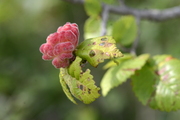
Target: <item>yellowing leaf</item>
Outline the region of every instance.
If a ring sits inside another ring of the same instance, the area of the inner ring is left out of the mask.
[[[69,68],[61,68],[60,77],[60,79],[62,86],[68,86],[68,91],[66,87],[63,87],[64,90],[68,98],[74,103],[76,103],[73,98],[72,95],[76,98],[83,102],[83,103],[88,104],[92,102],[101,95],[98,93],[100,89],[99,87],[95,86],[95,81],[94,83],[93,77],[90,73],[90,70],[88,69],[84,72],[82,71],[80,66],[81,64],[82,59],[81,58],[77,56],[75,60],[70,66]]]
[[[115,41],[111,36],[101,36],[103,37],[91,38],[93,39],[88,39],[84,41],[78,46],[76,52],[75,50],[75,54],[83,59],[88,61],[92,66],[96,67],[98,64],[103,62],[105,58],[106,59],[111,59],[119,57],[121,57],[123,56],[121,52],[116,48]]]
[[[66,75],[65,68],[60,68],[60,72],[59,76],[61,85],[64,92],[70,101],[71,101],[75,104],[77,104],[70,92],[67,86],[65,81],[64,80],[64,76]]]

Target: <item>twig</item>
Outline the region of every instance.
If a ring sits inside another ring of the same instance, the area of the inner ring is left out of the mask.
[[[84,0],[63,0],[69,2],[77,3],[80,4],[78,3],[83,4],[84,2]]]
[[[138,17],[136,17],[137,33],[137,35],[134,42],[133,43],[131,48],[130,49],[130,53],[136,55],[136,49],[137,49],[140,38],[140,18]]]
[[[107,29],[106,26],[107,28],[107,23],[109,15],[109,11],[108,7],[103,6],[102,15],[101,29],[101,31],[100,35],[102,36],[106,34],[107,33]],[[105,4],[104,3],[104,5],[105,5]]]
[[[119,0],[120,6],[125,6],[124,0]]]
[[[130,53],[135,54],[136,54],[136,50],[139,42],[140,32],[140,21],[141,19],[145,19],[151,21],[164,21],[170,19],[176,18],[180,18],[180,6],[166,9],[162,10],[152,9],[136,9],[128,7],[124,4],[124,0],[119,0],[120,6],[116,6],[104,4],[102,2],[102,9],[103,7],[102,14],[101,32],[101,34],[102,36],[106,34],[107,30],[107,23],[110,11],[112,13],[113,13],[121,15],[132,15],[136,17],[136,22],[138,31],[137,32],[137,36],[135,40],[130,49],[128,49],[121,47],[122,48],[125,50],[128,50]],[[84,0],[66,0],[66,1],[83,4],[84,2]]]
[[[129,15],[138,16],[139,18],[148,20],[153,21],[162,21],[174,18],[180,18],[180,6],[169,8],[163,10],[153,9],[136,9],[128,7],[123,5],[124,6],[116,6],[104,4],[104,7],[108,8],[110,12],[122,15]],[[64,0],[67,1],[75,3],[79,3],[83,4],[84,2],[84,0]],[[102,5],[103,7],[103,4]]]
[[[110,8],[109,9],[111,12],[123,15],[132,15],[140,17],[142,19],[157,21],[162,21],[174,18],[178,18],[179,17],[180,19],[180,7],[176,7],[170,8],[163,10],[158,10],[154,9],[144,10],[135,9],[123,6],[124,7],[120,7],[122,6],[118,7],[110,5],[106,5]]]

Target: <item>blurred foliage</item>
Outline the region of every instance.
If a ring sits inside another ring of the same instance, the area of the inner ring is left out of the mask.
[[[84,5],[85,10],[88,16],[93,16],[94,17],[98,16],[101,11],[101,5],[100,0],[85,0]]]
[[[100,32],[100,28],[101,18],[99,17],[90,17],[85,21],[84,28],[84,39],[92,38],[97,37],[98,37]]]
[[[104,98],[100,98],[90,105],[79,104],[78,106],[71,103],[64,94],[60,85],[58,76],[59,70],[54,68],[49,61],[49,64],[41,59],[41,54],[39,51],[39,47],[45,40],[48,35],[53,32],[56,31],[57,27],[62,25],[68,21],[77,23],[79,25],[81,34],[81,42],[83,39],[83,29],[84,23],[87,18],[83,5],[69,3],[59,0],[0,0],[0,120],[69,120],[73,119],[100,120],[115,120],[119,119],[132,120],[151,120],[155,119],[162,120],[178,120],[180,116],[180,111],[168,113],[156,111],[141,105],[134,96],[131,89],[129,81],[117,88],[112,90],[110,94]],[[163,53],[170,54],[180,59],[179,53],[180,35],[179,33],[180,29],[179,19],[175,19],[157,23],[146,21],[141,21],[141,32],[140,45],[138,48],[138,53],[162,54]],[[131,0],[125,0],[126,4],[132,7],[139,8],[155,8],[162,9],[180,5],[180,1],[174,0],[139,0],[135,1]],[[103,64],[97,68],[93,68],[92,73],[98,86],[104,72],[102,69]],[[113,17],[114,21],[117,17]]]
[[[138,32],[137,31],[137,26],[135,17],[131,16],[123,16],[125,17],[120,17],[120,19],[113,24],[112,36],[113,36],[117,43],[118,44],[123,45],[121,46],[126,46],[131,45],[136,38]]]

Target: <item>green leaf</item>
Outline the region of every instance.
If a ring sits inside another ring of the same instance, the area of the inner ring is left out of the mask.
[[[157,77],[155,73],[154,73],[146,64],[143,68],[135,72],[137,73],[131,77],[132,79],[133,90],[135,93],[135,94],[138,98],[144,105],[148,104],[149,100],[150,102],[151,97],[153,94],[155,90],[155,85]]]
[[[98,93],[100,89],[99,87],[95,86],[95,80],[94,82],[93,77],[90,73],[90,71],[88,68],[84,73],[81,69],[81,63],[82,59],[81,58],[77,56],[75,60],[70,66],[69,68],[61,68],[60,77],[60,79],[62,86],[65,86],[65,83],[68,87],[69,89],[68,91],[66,87],[63,87],[65,93],[70,100],[74,103],[76,103],[73,98],[72,95],[76,98],[85,103],[86,104],[88,104],[92,102],[101,95]]]
[[[123,17],[122,17],[117,21],[113,24],[113,27],[112,34],[115,40],[122,45],[125,46],[132,44],[135,39],[137,35],[137,27],[135,18],[132,16],[125,16]]]
[[[133,89],[135,93],[138,98],[144,105],[148,105],[154,109],[158,109],[162,111],[167,111],[167,112],[171,111],[178,110],[180,109],[180,73],[179,75],[180,67],[180,60],[176,59],[169,55],[158,55],[149,60],[148,64],[140,70],[135,72],[137,73],[136,74],[132,76]]]
[[[138,70],[142,68],[145,64],[149,57],[149,54],[145,54],[141,55],[136,58],[124,61],[117,66],[111,67],[105,74],[102,79],[101,84],[102,92],[103,96],[106,96],[107,94],[110,90],[111,89],[123,83],[124,82],[134,74],[136,70]]]
[[[107,69],[111,67],[116,66],[124,61],[131,59],[134,57],[132,54],[123,54],[123,57],[119,58],[116,58],[110,61],[105,65],[104,64],[103,69]]]
[[[158,109],[164,111],[171,111],[180,109],[180,73],[179,75],[180,69],[180,60],[176,59],[169,55],[164,55],[160,56],[157,56],[153,57],[154,62],[155,60],[155,64],[157,67],[157,71],[154,71],[158,74],[157,75],[159,78],[156,85],[156,90],[154,95],[150,103],[150,106],[156,109]]]
[[[106,4],[118,4],[118,1],[114,0],[102,0],[100,1]]]
[[[88,39],[84,41],[78,46],[76,52],[75,50],[75,54],[83,59],[88,61],[92,66],[97,67],[98,64],[103,62],[105,58],[106,59],[112,59],[114,58],[123,56],[121,52],[116,48],[115,44],[115,40],[110,36],[101,36],[103,37],[91,38],[93,39]]]
[[[65,79],[63,79],[66,74],[65,69],[67,68],[60,68],[60,72],[59,76],[61,85],[64,92],[70,101],[71,101],[75,104],[77,104],[70,92],[64,80]]]
[[[82,59],[78,57],[77,57],[75,61],[72,63],[71,64],[68,69],[68,73],[72,76],[71,77],[77,78],[75,79],[79,79],[80,78],[80,74],[82,70],[81,69],[81,65],[80,67]]]
[[[85,10],[88,16],[95,16],[95,17],[99,15],[101,11],[101,4],[99,0],[85,0],[84,6],[85,8]]]
[[[100,32],[100,30],[101,18],[99,17],[91,17],[93,16],[90,17],[85,21],[84,30],[85,31],[84,36],[85,39],[89,38],[93,38],[99,36]]]

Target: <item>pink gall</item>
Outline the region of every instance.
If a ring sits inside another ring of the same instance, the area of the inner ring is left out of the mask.
[[[64,68],[69,66],[70,62],[74,56],[73,53],[73,52],[77,46],[79,41],[79,32],[78,25],[75,23],[70,24],[72,23],[67,22],[65,25],[59,27],[56,32],[49,35],[46,40],[46,43],[42,44],[39,49],[42,54],[43,54],[42,57],[43,60],[52,60],[52,64],[53,64],[55,68],[59,68],[63,67]]]

